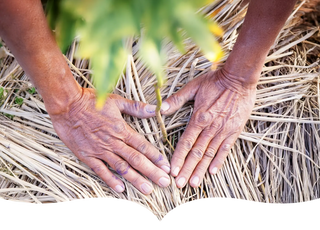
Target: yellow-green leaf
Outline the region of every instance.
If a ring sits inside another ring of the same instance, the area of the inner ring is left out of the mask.
[[[204,16],[197,13],[198,9],[211,1],[205,0],[93,0],[49,0],[48,6],[51,6],[48,12],[48,19],[50,23],[55,29],[59,46],[60,46],[64,52],[75,36],[79,36],[80,42],[80,47],[77,54],[81,57],[91,59],[93,70],[93,78],[94,84],[97,90],[97,106],[101,109],[107,96],[112,90],[118,80],[126,61],[127,53],[122,42],[129,37],[142,36],[139,55],[153,73],[157,76],[158,86],[163,85],[164,79],[163,65],[167,59],[162,48],[162,42],[164,38],[169,38],[180,52],[185,52],[184,43],[184,38],[189,37],[199,46],[204,54],[210,61],[215,62],[224,55],[222,50],[214,36],[222,36],[222,31],[220,27],[213,22],[209,22]]]

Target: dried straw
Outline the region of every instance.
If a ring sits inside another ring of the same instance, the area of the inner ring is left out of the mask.
[[[168,188],[160,188],[155,185],[155,192],[146,197],[125,180],[126,191],[122,194],[118,194],[108,187],[87,166],[80,162],[58,138],[53,128],[49,117],[46,112],[40,94],[31,94],[26,90],[33,86],[7,48],[0,63],[0,84],[5,90],[0,106],[0,197],[10,200],[40,203],[57,202],[96,197],[112,197],[130,200],[141,204],[148,208],[160,219],[176,206],[193,200],[211,197],[224,197],[250,200],[262,202],[283,203],[301,202],[319,198],[320,186],[319,182],[320,176],[320,146],[319,75],[318,71],[319,33],[317,18],[319,14],[314,9],[319,7],[316,1],[302,1],[297,4],[294,12],[279,35],[266,60],[258,87],[256,103],[249,121],[238,139],[220,172],[215,177],[207,173],[200,187],[196,189],[187,186],[183,189],[177,189],[174,179]],[[201,54],[191,41],[185,40],[189,50],[183,55],[177,52],[169,42],[164,44],[170,59],[166,66],[168,79],[161,92],[164,99],[175,92],[192,79],[210,70],[211,65]],[[124,97],[154,104],[156,100],[153,86],[156,79],[136,56],[139,46],[139,41],[132,41],[132,55],[128,55],[128,62],[114,92]],[[220,41],[227,54],[233,47],[246,12],[246,7],[241,5],[241,0],[222,0],[202,9],[203,13],[213,15],[226,32]],[[173,153],[169,147],[161,142],[160,131],[155,118],[139,119],[124,115],[125,120],[138,132],[144,134],[147,139],[170,159]],[[192,115],[192,104],[188,103],[173,115],[165,117],[165,124],[171,141],[175,146]],[[76,80],[84,87],[91,87],[90,61],[74,58],[79,43],[74,42],[66,57]],[[18,96],[25,100],[22,106],[15,104],[14,99]]]

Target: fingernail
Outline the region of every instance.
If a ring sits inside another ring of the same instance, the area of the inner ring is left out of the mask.
[[[191,183],[193,186],[198,186],[199,182],[199,180],[200,180],[198,176],[194,176],[193,178],[192,176]]]
[[[147,113],[151,113],[151,114],[155,113],[156,107],[155,105],[147,105],[146,104],[145,109]]]
[[[116,185],[115,190],[115,191],[120,193],[124,191],[124,187],[120,185]]]
[[[218,169],[219,168],[215,167],[211,170],[211,174],[216,174],[218,170]]]
[[[170,182],[169,178],[163,177],[162,176],[159,180],[159,184],[163,187],[167,187],[170,183]]]
[[[167,111],[170,107],[169,103],[165,102],[163,102],[161,106],[161,111],[163,112]]]
[[[180,170],[179,166],[178,168],[177,166],[172,172],[173,177],[174,176],[177,176]]]
[[[161,168],[163,170],[167,173],[170,173],[170,167],[166,165],[162,165]]]
[[[178,187],[183,187],[186,181],[187,180],[183,177],[179,178],[179,180],[177,182]]]
[[[144,182],[141,186],[141,191],[142,189],[143,193],[147,194],[151,193],[152,189],[152,188],[149,184],[145,183]]]

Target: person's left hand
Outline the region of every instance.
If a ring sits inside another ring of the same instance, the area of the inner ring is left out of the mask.
[[[234,143],[241,132],[252,110],[254,104],[256,92],[256,83],[250,84],[241,81],[235,76],[230,75],[227,71],[221,69],[214,72],[210,72],[191,81],[180,90],[164,101],[162,107],[163,109],[162,114],[167,115],[174,113],[188,101],[195,100],[193,114],[187,127],[178,143],[171,161],[171,175],[176,177],[177,187],[183,188],[188,181],[192,187],[198,187],[210,165],[209,172],[214,174],[221,168],[226,157],[229,153]]]

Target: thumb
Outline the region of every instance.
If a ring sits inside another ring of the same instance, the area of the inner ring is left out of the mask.
[[[123,113],[140,118],[149,118],[155,116],[155,113],[156,105],[152,105],[144,103],[139,101],[135,101],[127,99],[124,98],[118,95],[114,95],[112,99],[114,100],[117,106],[121,113]]]
[[[200,85],[200,80],[199,82],[197,78],[189,82],[181,89],[180,90],[169,97],[164,101],[163,102],[161,108],[161,114],[165,115],[169,115],[174,113],[175,112],[180,108],[187,102],[194,99],[196,95]]]

